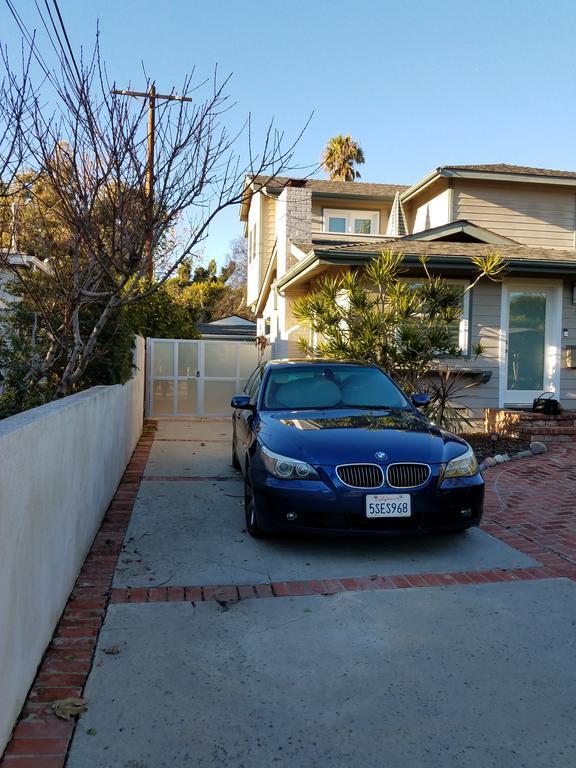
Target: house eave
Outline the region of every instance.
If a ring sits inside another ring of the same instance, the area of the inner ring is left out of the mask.
[[[375,253],[357,254],[325,250],[320,256],[313,251],[309,253],[307,257],[296,265],[277,281],[276,286],[284,291],[308,278],[316,272],[323,271],[328,266],[363,266],[379,254]],[[524,259],[515,258],[507,260],[507,274],[518,274],[539,275],[547,273],[574,278],[576,274],[576,262]],[[478,270],[469,256],[456,257],[452,256],[430,255],[427,261],[429,267],[440,270],[472,273]],[[404,262],[407,267],[422,268],[419,254],[404,253]]]
[[[441,168],[438,175],[449,178],[475,179],[489,181],[511,181],[536,184],[541,184],[565,186],[576,186],[576,178],[572,178],[560,176],[553,176],[530,174],[479,171],[469,170],[447,169]]]

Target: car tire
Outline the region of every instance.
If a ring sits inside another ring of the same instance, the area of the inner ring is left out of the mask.
[[[247,463],[244,479],[244,502],[245,508],[246,530],[253,538],[264,538],[267,534],[258,524],[257,519],[257,515],[254,496],[251,483],[249,466]]]
[[[233,440],[232,449],[231,463],[233,467],[233,468],[237,470],[241,470],[241,465],[236,453],[235,446]]]
[[[233,429],[232,445],[231,462],[233,468],[237,470],[241,470],[241,465],[237,455],[235,447],[236,441],[236,429],[234,424]]]

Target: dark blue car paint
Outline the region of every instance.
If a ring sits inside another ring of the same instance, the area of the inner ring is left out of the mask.
[[[243,471],[249,472],[255,498],[259,528],[270,531],[281,530],[332,533],[348,532],[392,535],[412,531],[453,530],[480,524],[485,484],[480,473],[472,477],[441,480],[446,462],[464,453],[468,446],[464,440],[433,425],[413,406],[402,409],[333,408],[322,410],[283,411],[262,409],[263,395],[270,365],[290,364],[276,362],[266,365],[257,399],[251,410],[235,410],[234,417],[235,449]],[[408,518],[382,518],[368,521],[365,514],[365,496],[370,493],[393,493],[408,492],[386,486],[370,490],[351,488],[343,484],[336,475],[336,465],[362,463],[378,464],[384,468],[394,462],[422,462],[430,465],[432,473],[425,485],[409,490],[412,500],[412,515]],[[261,445],[276,453],[304,461],[313,466],[321,480],[281,480],[268,473],[260,455]],[[376,459],[375,453],[386,453],[386,460]],[[285,517],[289,511],[297,516],[291,522]],[[469,516],[463,518],[461,510],[470,510]]]

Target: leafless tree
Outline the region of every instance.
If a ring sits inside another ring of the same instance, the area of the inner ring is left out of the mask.
[[[168,278],[185,258],[196,255],[218,213],[252,193],[244,184],[246,176],[265,174],[274,177],[290,169],[296,140],[285,146],[283,135],[270,124],[259,151],[254,151],[250,118],[241,132],[231,135],[224,124],[230,104],[228,79],[197,83],[194,73],[185,79],[181,93],[193,101],[157,103],[152,205],[146,186],[147,155],[146,102],[113,93],[97,43],[90,58],[77,61],[64,33],[58,37],[59,67],[46,78],[57,97],[50,112],[38,91],[27,101],[26,130],[22,130],[18,96],[26,84],[6,66],[8,90],[15,97],[6,101],[3,113],[5,155],[2,168],[9,173],[11,190],[34,202],[39,213],[33,224],[53,245],[46,274],[39,280],[37,275],[18,271],[22,292],[38,316],[49,341],[43,362],[28,374],[36,380],[58,372],[56,394],[63,397],[76,387],[93,357],[104,327],[121,307],[144,299]],[[13,171],[24,159],[42,185],[27,183],[23,189]],[[151,239],[155,279],[147,283],[146,240]],[[28,54],[39,57],[34,40],[28,39]],[[58,296],[59,312],[47,296]],[[10,267],[5,253],[4,266]]]

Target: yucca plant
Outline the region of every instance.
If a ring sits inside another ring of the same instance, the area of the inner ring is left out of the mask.
[[[384,251],[365,267],[337,276],[330,276],[321,281],[316,290],[297,301],[293,308],[294,314],[310,331],[309,338],[299,338],[299,345],[304,354],[343,359],[367,360],[382,366],[410,393],[418,390],[428,379],[431,370],[438,369],[441,359],[462,357],[462,352],[454,338],[454,322],[461,316],[462,290],[450,284],[443,278],[430,274],[425,256],[420,260],[424,276],[412,285],[404,279],[405,267],[403,253]],[[497,253],[488,251],[485,256],[475,258],[477,273],[466,290],[470,290],[484,277],[493,280],[499,280],[506,265]],[[450,398],[442,397],[439,389],[435,396],[438,404],[436,418],[443,424],[456,424],[456,411],[448,406]],[[445,382],[436,384],[455,394],[450,375]]]

